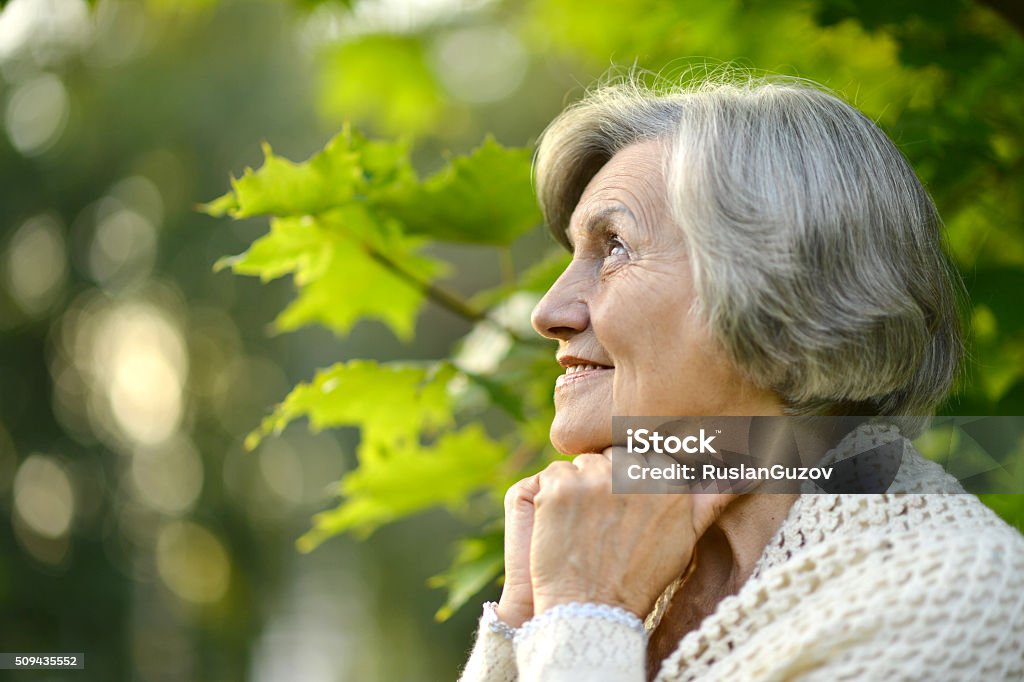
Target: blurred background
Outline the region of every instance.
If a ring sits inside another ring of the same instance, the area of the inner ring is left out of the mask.
[[[5,673],[18,680],[443,680],[457,677],[478,613],[474,602],[441,625],[432,618],[444,596],[424,583],[451,563],[450,542],[466,531],[459,520],[435,511],[378,531],[366,543],[342,536],[303,556],[293,546],[314,512],[333,505],[333,483],[354,464],[352,433],[311,433],[300,423],[248,453],[241,440],[292,385],[338,359],[443,358],[470,326],[442,310],[430,308],[420,317],[415,342],[403,344],[376,322],[362,323],[343,339],[317,328],[275,336],[267,326],[292,295],[290,282],[261,283],[211,269],[218,257],[239,252],[266,230],[266,220],[224,221],[201,215],[193,207],[227,191],[229,175],[260,164],[262,139],[282,156],[304,160],[349,121],[369,135],[410,137],[421,172],[437,169],[446,154],[467,152],[489,132],[506,145],[530,145],[550,119],[612,65],[638,65],[672,76],[698,58],[811,77],[840,92],[882,124],[911,159],[946,219],[951,251],[971,290],[973,333],[969,376],[945,412],[953,414],[1024,414],[1024,192],[1023,12],[1014,2],[685,1],[457,0],[10,0],[0,11],[0,530],[0,651],[86,652],[85,672]],[[495,283],[493,263],[471,247],[451,247],[442,255],[457,266],[448,284],[469,293]],[[1020,496],[987,499],[1012,523],[1024,520]],[[520,254],[546,241],[539,231],[524,242]]]

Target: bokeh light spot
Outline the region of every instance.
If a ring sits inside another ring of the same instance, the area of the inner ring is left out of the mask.
[[[230,565],[227,553],[222,543],[212,532],[192,522],[175,521],[165,524],[159,532],[156,550],[157,569],[162,580],[173,593],[185,601],[200,604],[215,602],[225,594],[230,581]]]
[[[89,270],[94,279],[107,289],[122,289],[147,277],[152,270],[156,254],[157,238],[155,226],[143,215],[123,206],[116,200],[106,199],[98,222],[89,251]]]
[[[74,515],[74,496],[71,482],[64,468],[51,456],[34,453],[23,462],[16,473],[14,481],[14,509],[17,516],[35,533],[44,538],[56,539],[68,534]]]
[[[187,372],[187,360],[184,341],[176,325],[156,307],[140,303],[130,303],[108,310],[98,327],[92,350],[92,368],[106,394],[114,421],[122,434],[137,445],[157,445],[172,435],[180,423],[183,407],[183,390]]]
[[[441,82],[452,95],[461,100],[474,103],[486,103],[500,100],[512,94],[521,83],[525,74],[527,65],[527,54],[520,40],[508,30],[495,26],[460,28],[441,37],[436,44],[433,53],[435,69]]]
[[[164,201],[159,188],[148,178],[142,175],[134,175],[125,178],[114,185],[110,191],[110,196],[118,200],[125,206],[144,216],[149,222],[158,227],[162,224],[164,216]]]
[[[302,464],[297,454],[287,441],[279,438],[265,442],[261,447],[259,453],[259,465],[262,476],[267,487],[275,496],[286,502],[294,505],[303,502],[303,469]]]
[[[69,53],[84,45],[89,37],[90,29],[88,6],[84,0],[10,0],[0,14],[0,60],[9,59],[27,51],[37,64],[48,65],[62,59]]]
[[[133,457],[131,464],[131,478],[136,496],[141,503],[167,515],[179,515],[191,509],[200,494],[203,483],[203,466],[199,455],[191,443],[186,438],[179,436],[155,448],[139,450]]]
[[[5,271],[8,288],[13,298],[24,311],[31,315],[37,315],[45,311],[57,298],[67,277],[67,260],[63,232],[55,217],[42,213],[26,221],[13,236],[6,253]]]
[[[35,156],[47,150],[57,141],[67,122],[69,110],[69,96],[63,83],[57,76],[50,74],[41,74],[19,85],[14,91],[7,105],[5,122],[8,135],[13,146],[17,151],[26,156]]]

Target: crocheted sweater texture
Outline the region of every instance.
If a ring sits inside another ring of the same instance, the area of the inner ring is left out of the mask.
[[[891,494],[801,494],[761,556],[751,577],[680,641],[674,652],[663,661],[655,682],[713,681],[972,680],[1024,680],[1024,536],[1000,519],[936,464],[928,461],[893,426],[865,425],[852,432],[824,459],[836,462],[880,444],[902,441],[905,452]],[[481,626],[460,682],[522,681],[527,682],[645,682],[646,637],[622,623],[578,613],[549,620],[512,641]],[[657,626],[656,618],[647,618],[647,632]]]

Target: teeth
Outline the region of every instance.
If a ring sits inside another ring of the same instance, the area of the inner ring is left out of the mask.
[[[565,373],[567,375],[571,375],[582,371],[599,369],[599,366],[595,365],[576,365],[567,367]]]

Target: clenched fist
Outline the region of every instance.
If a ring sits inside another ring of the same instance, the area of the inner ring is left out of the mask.
[[[612,457],[639,458],[620,448],[607,448],[603,454],[581,454],[571,461],[554,462],[543,471],[514,485],[506,497],[506,586],[498,614],[513,626],[556,605],[575,601],[602,603],[622,607],[644,619],[660,594],[688,565],[697,541],[735,496],[718,494],[612,494]]]

